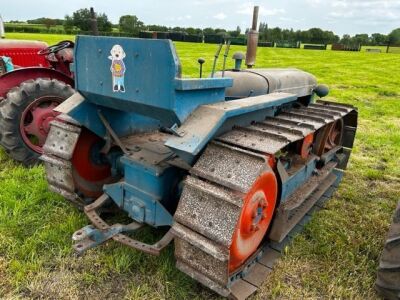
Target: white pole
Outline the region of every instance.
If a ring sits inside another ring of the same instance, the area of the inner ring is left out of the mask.
[[[2,18],[0,14],[0,36],[3,40],[5,37],[5,32],[4,23]]]

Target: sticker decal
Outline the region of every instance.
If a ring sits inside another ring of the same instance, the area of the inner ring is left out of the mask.
[[[112,74],[112,78],[113,92],[120,92],[125,93],[124,76],[126,69],[123,59],[126,57],[125,50],[124,52],[123,47],[117,44],[112,47],[110,54],[111,54],[108,58],[112,61],[111,65],[110,70]]]

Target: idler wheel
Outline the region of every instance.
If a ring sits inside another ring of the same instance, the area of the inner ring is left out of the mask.
[[[343,119],[340,119],[324,127],[318,132],[316,140],[315,149],[315,153],[320,156],[329,151],[335,147],[341,145],[343,137],[344,127]]]

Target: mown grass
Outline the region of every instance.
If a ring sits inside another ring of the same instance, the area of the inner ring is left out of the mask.
[[[324,298],[369,299],[377,298],[373,286],[378,259],[394,207],[400,196],[400,93],[399,80],[400,56],[393,54],[358,53],[288,49],[267,49],[258,50],[257,67],[295,67],[313,73],[321,83],[331,86],[330,100],[353,104],[359,108],[359,127],[349,169],[338,191],[325,209],[317,213],[305,229],[286,250],[287,254],[278,264],[272,275],[253,299],[309,299]],[[27,170],[9,160],[4,153],[0,152],[0,293],[3,298],[34,298],[175,299],[211,299],[219,298],[174,268],[173,249],[172,245],[157,258],[129,249],[112,242],[91,251],[79,258],[72,253],[70,236],[74,231],[88,223],[84,215],[47,190],[42,167],[37,167]],[[210,72],[215,45],[176,43],[185,76],[198,76],[197,57],[207,58],[204,67],[206,73]],[[52,44],[66,37],[40,35],[42,39]],[[151,238],[149,231],[145,230],[140,236]],[[244,50],[244,47],[234,46],[230,51]],[[23,38],[40,38],[33,34]]]

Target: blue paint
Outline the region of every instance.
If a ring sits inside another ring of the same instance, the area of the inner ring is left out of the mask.
[[[230,130],[233,125],[247,125],[253,120],[261,121],[267,116],[273,116],[278,108],[295,102],[297,98],[296,94],[278,93],[229,101],[225,100],[225,89],[233,85],[233,79],[226,78],[182,79],[180,62],[171,41],[142,39],[78,36],[76,41],[74,70],[77,90],[85,99],[75,104],[72,99],[65,101],[66,113],[90,130],[102,137],[106,136],[106,130],[99,117],[99,111],[105,117],[115,132],[120,137],[142,132],[156,131],[161,126],[170,127],[177,123],[180,136],[171,136],[165,144],[178,156],[192,163],[215,135],[221,134],[222,130]],[[109,157],[114,172],[124,176],[121,182],[104,186],[104,192],[135,221],[148,224],[155,227],[172,225],[173,219],[166,207],[177,203],[179,195],[179,183],[183,177],[182,172],[178,168],[157,162],[141,160],[137,157],[114,152]],[[283,184],[282,197],[285,198],[310,177],[317,163],[313,160]]]
[[[110,124],[111,126],[118,136],[126,136],[131,134],[151,131],[156,130],[160,127],[160,121],[132,112],[127,112],[118,110],[111,108],[98,105],[85,99],[81,104],[71,106],[67,114],[84,126],[101,137],[106,137],[106,130],[101,120],[100,120],[98,112],[100,111]],[[76,99],[70,98],[64,101],[64,105],[68,105],[70,101],[73,103]]]
[[[211,139],[214,137],[219,130],[229,118],[240,117],[246,119],[250,113],[263,113],[258,118],[259,122],[268,115],[272,115],[267,111],[275,111],[275,108],[297,100],[297,95],[280,93],[276,94],[265,95],[229,101],[224,103],[219,103],[212,105],[208,105],[206,109],[199,107],[193,114],[193,118],[189,118],[182,126],[182,130],[189,131],[181,137],[173,136],[164,144],[169,147],[175,152],[186,157],[189,160],[200,153]],[[236,124],[240,123],[239,119]]]
[[[122,210],[126,211],[132,219],[141,223],[145,223],[154,227],[165,226],[171,226],[173,221],[172,216],[165,207],[171,199],[171,189],[173,189],[177,177],[179,177],[179,173],[177,169],[173,167],[163,167],[155,166],[133,160],[127,156],[122,156],[120,161],[124,170],[124,181],[104,186],[104,190]]]
[[[14,70],[14,66],[12,62],[12,59],[9,57],[5,56],[1,56],[0,58],[2,59],[5,64],[6,68],[6,72],[10,72]]]
[[[305,183],[312,175],[312,174],[316,168],[317,160],[318,159],[314,158],[309,161],[299,170],[293,175],[283,182],[282,183],[281,200],[279,201],[283,202],[297,189]]]
[[[181,124],[195,108],[201,105],[225,101],[225,88],[232,86],[233,82],[232,78],[190,79],[181,79],[181,66],[173,45],[170,40],[158,40],[123,38],[78,36],[76,40],[75,53],[75,77],[77,90],[89,101],[102,106],[129,112],[135,112],[161,121],[162,125],[169,127],[176,123]],[[125,52],[124,63],[124,93],[114,91],[115,79],[115,73],[110,72],[110,51],[117,45],[121,46]]]

